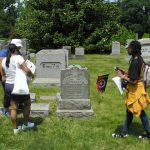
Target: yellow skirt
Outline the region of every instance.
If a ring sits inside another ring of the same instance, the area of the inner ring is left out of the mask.
[[[139,117],[141,113],[141,110],[145,109],[150,102],[149,96],[148,95],[145,91],[144,84],[142,81],[138,81],[138,83],[133,85],[134,84],[130,84],[130,82],[127,86],[126,90],[127,100],[126,99],[125,104],[128,110],[132,112],[134,115],[135,113],[135,116]]]

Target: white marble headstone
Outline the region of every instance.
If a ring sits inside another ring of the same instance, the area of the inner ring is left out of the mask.
[[[141,43],[141,47],[142,57],[149,57],[150,59],[150,38],[145,38],[137,40]]]
[[[115,41],[113,42],[112,43],[112,53],[111,54],[113,55],[120,54],[120,42]]]
[[[36,55],[36,65],[37,69],[36,70],[36,77],[39,78],[59,78],[60,80],[60,73],[61,69],[65,69],[68,65],[68,51],[63,49],[55,49],[57,50],[51,49],[47,49],[39,51]]]

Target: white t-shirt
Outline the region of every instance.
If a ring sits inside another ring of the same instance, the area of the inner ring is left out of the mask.
[[[6,76],[6,83],[13,84],[14,84],[15,80],[16,69],[16,65],[19,69],[20,67],[23,63],[25,61],[23,57],[19,55],[14,55],[12,56],[11,56],[9,65],[9,69],[6,65],[6,59],[5,57],[2,61],[2,68],[4,69]]]

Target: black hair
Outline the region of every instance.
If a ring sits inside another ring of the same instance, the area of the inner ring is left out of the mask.
[[[6,61],[6,65],[9,69],[10,58],[12,53],[13,54],[16,50],[17,48],[15,44],[9,44],[8,47],[8,53]]]
[[[132,52],[132,56],[139,55],[141,55],[141,43],[138,41],[131,41],[129,45],[129,47],[133,48],[132,49],[132,50],[131,54]]]

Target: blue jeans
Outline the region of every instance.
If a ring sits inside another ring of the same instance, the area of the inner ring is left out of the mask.
[[[125,134],[128,133],[129,128],[133,119],[133,115],[132,112],[130,112],[127,108],[126,113],[126,118],[122,132],[123,133]],[[144,110],[142,110],[140,116],[140,118],[145,130],[146,130],[147,134],[150,134],[150,126],[148,118]]]

